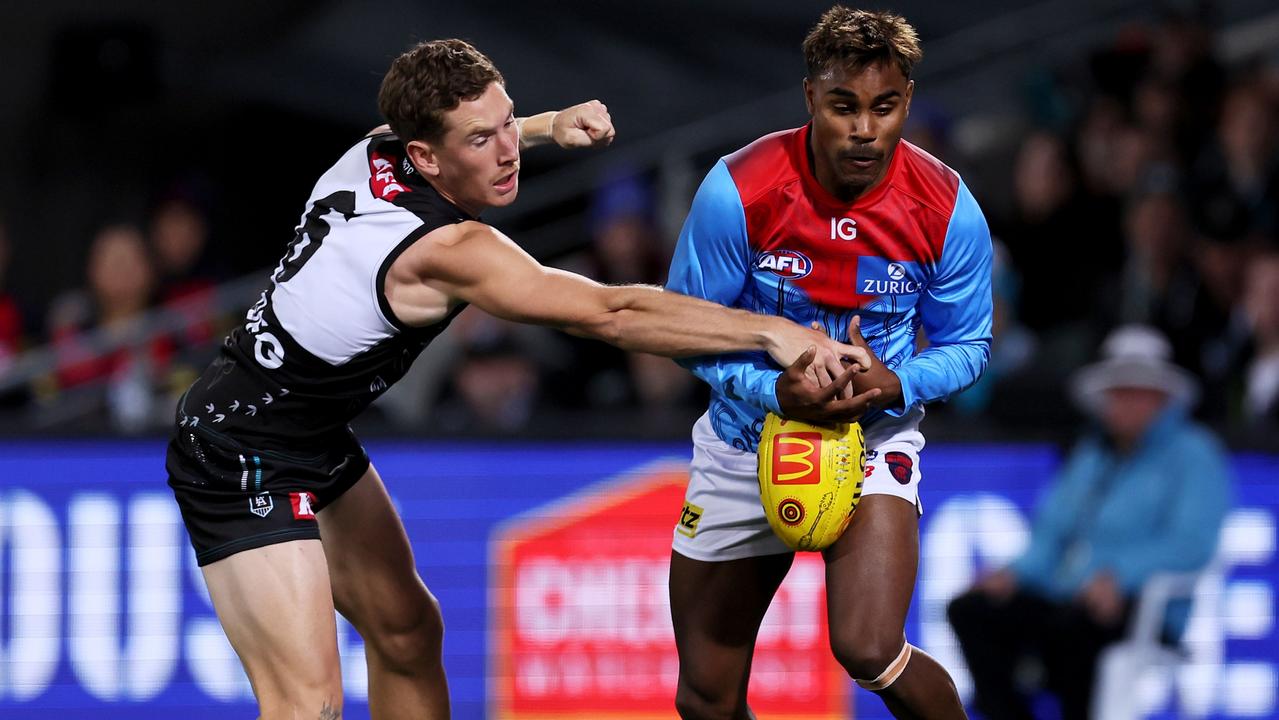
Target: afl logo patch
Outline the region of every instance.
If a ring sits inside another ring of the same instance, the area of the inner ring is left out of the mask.
[[[884,461],[888,464],[890,472],[896,481],[901,484],[905,485],[910,483],[913,472],[913,459],[907,454],[900,452],[887,452],[884,456]]]
[[[810,274],[812,270],[812,262],[802,253],[790,250],[775,250],[761,253],[756,260],[756,269],[767,270],[779,277],[790,279],[802,278]]]

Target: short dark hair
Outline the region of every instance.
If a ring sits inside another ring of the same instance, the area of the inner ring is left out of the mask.
[[[378,99],[379,110],[395,133],[406,143],[412,140],[434,141],[439,139],[444,130],[443,114],[459,105],[462,100],[475,100],[494,82],[504,84],[504,79],[490,59],[467,42],[456,38],[423,42],[397,57],[392,63],[381,84]]]
[[[803,51],[809,79],[815,79],[835,67],[857,70],[871,64],[885,61],[894,63],[908,80],[914,66],[923,56],[916,30],[901,16],[887,12],[875,12],[851,9],[838,4],[825,12],[803,42]]]

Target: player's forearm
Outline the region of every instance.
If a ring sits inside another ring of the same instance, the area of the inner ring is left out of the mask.
[[[900,382],[901,403],[896,406],[898,410],[904,411],[914,404],[943,400],[973,384],[983,372],[988,362],[990,342],[987,338],[972,341],[933,346],[899,366],[896,371]]]
[[[744,351],[768,351],[778,346],[779,323],[789,322],[782,319],[729,308],[707,301],[647,286],[606,287],[605,299],[606,311],[593,316],[573,329],[631,351],[645,352],[673,357],[684,357]]]
[[[516,122],[519,127],[520,146],[521,150],[552,142],[552,134],[554,119],[559,111],[550,111],[523,118],[517,118]]]

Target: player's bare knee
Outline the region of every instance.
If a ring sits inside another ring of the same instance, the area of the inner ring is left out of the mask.
[[[442,661],[442,648],[444,625],[439,603],[434,596],[425,591],[412,603],[389,616],[378,617],[367,630],[362,630],[367,644],[387,669],[404,674],[411,674],[440,665]]]
[[[874,659],[874,664],[867,664],[851,669],[850,673],[857,683],[865,689],[876,692],[888,690],[904,672],[913,655],[914,648],[902,639],[899,649],[893,657],[885,663],[878,655]]]
[[[677,712],[682,720],[734,720],[738,702],[736,696],[730,693],[718,695],[703,688],[699,688],[681,678],[677,688],[675,703]]]
[[[340,720],[343,716],[343,708],[340,695],[335,697],[313,696],[269,706],[263,703],[259,708],[259,720],[295,720],[299,718],[315,718],[319,720]]]
[[[306,702],[308,698],[331,696],[340,697],[342,692],[340,659],[335,648],[330,652],[314,651],[306,655],[294,653],[288,655],[278,654],[246,659],[245,666],[259,701],[269,698],[282,702]]]
[[[859,680],[876,678],[897,659],[903,648],[904,640],[901,634],[868,633],[862,635],[846,634],[831,636],[832,650],[837,660],[845,669],[851,678]]]
[[[276,718],[323,718],[333,720],[341,717],[343,704],[340,669],[337,663],[326,663],[307,667],[295,666],[292,672],[284,671],[265,681],[259,677],[254,677],[254,687],[262,720],[272,720]]]

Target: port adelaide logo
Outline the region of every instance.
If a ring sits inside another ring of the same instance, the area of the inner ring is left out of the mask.
[[[813,265],[811,260],[800,252],[782,249],[763,252],[756,259],[756,269],[767,270],[779,277],[787,279],[796,279],[805,277],[812,272]]]

